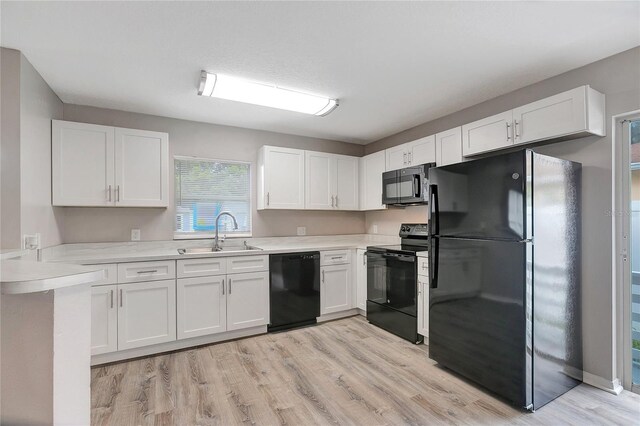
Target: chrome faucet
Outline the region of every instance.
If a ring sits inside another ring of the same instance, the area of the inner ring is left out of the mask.
[[[229,212],[227,211],[223,211],[218,214],[215,221],[215,235],[214,242],[213,251],[221,251],[222,249],[219,244],[219,221],[220,217],[226,215],[230,217],[233,221],[234,225],[234,229],[238,229],[238,225],[236,220],[234,216]]]

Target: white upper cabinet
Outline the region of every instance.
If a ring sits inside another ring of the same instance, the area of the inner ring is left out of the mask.
[[[436,152],[435,135],[431,135],[408,143],[408,155],[409,165],[420,165],[422,164],[436,162]]]
[[[400,169],[406,167],[408,164],[408,155],[406,143],[398,146],[392,147],[385,150],[386,158],[386,171],[390,171]]]
[[[456,127],[456,128],[435,134],[436,154],[436,162],[437,166],[445,166],[445,165],[458,163],[463,161],[462,152],[462,127]]]
[[[131,207],[168,207],[169,179],[168,138],[167,133],[116,128],[91,124],[52,120],[52,144],[53,206],[108,206]]]
[[[115,128],[115,200],[117,205],[122,206],[153,207],[168,207],[168,187],[169,183],[168,168],[168,134],[150,131]]]
[[[417,140],[393,147],[386,150],[386,171],[395,170],[414,165],[419,165],[436,161],[435,135],[431,135]]]
[[[341,210],[359,210],[359,182],[358,161],[357,157],[342,155],[335,155],[336,166],[335,181],[335,208]]]
[[[311,210],[357,210],[359,204],[358,189],[358,157],[323,153],[311,151],[305,151],[305,208]]]
[[[304,209],[305,201],[305,150],[268,146],[264,146],[259,150],[258,163],[258,209]]]
[[[463,139],[462,151],[464,156],[468,156],[484,152],[505,148],[513,145],[512,111],[509,111],[482,119],[462,126],[462,141]]]
[[[522,106],[506,112],[471,123],[462,126],[463,134],[463,156],[470,156],[485,152],[511,147],[515,144],[524,144],[547,140],[555,140],[568,139],[590,135],[605,136],[605,98],[603,94],[586,85]]]
[[[515,144],[526,143],[570,135],[581,132],[587,132],[603,136],[605,132],[604,127],[604,95],[592,89],[587,85],[519,107],[513,110]]]
[[[334,208],[335,204],[335,159],[333,155],[325,153],[309,151],[305,151],[305,208],[317,210],[329,210]]]
[[[52,120],[52,171],[53,205],[60,206],[110,206],[114,204],[114,133],[115,129],[112,127]]]
[[[380,210],[386,208],[382,201],[382,174],[386,171],[385,164],[385,151],[379,151],[361,158],[359,164],[360,186],[360,210]]]

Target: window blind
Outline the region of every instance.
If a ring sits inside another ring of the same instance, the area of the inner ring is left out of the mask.
[[[250,163],[203,159],[174,158],[175,172],[176,233],[188,235],[215,233],[215,218],[221,211],[227,211],[234,215],[238,224],[238,229],[234,231],[233,220],[227,216],[220,217],[219,233],[230,234],[251,234]]]

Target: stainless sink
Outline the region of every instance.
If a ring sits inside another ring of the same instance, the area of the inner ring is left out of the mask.
[[[254,246],[246,245],[241,246],[232,246],[224,247],[218,250],[215,250],[211,247],[199,247],[185,248],[181,248],[177,250],[179,254],[200,254],[207,253],[224,252],[228,253],[231,252],[254,251],[258,251],[263,249]]]

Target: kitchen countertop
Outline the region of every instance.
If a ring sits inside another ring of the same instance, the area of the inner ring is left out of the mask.
[[[24,294],[51,290],[96,282],[104,279],[104,270],[72,264],[51,263],[26,260],[5,260],[0,263],[0,286],[3,294]]]
[[[43,254],[44,260],[48,262],[59,262],[81,264],[93,264],[182,259],[233,256],[254,255],[306,251],[365,248],[372,245],[390,245],[399,243],[400,237],[366,234],[356,234],[352,235],[318,236],[284,237],[254,238],[228,238],[226,242],[222,244],[226,251],[178,255],[178,248],[209,247],[213,245],[212,239],[139,242],[66,244],[46,249]],[[229,250],[234,247],[240,248],[245,240],[248,245],[258,247],[263,250]]]

